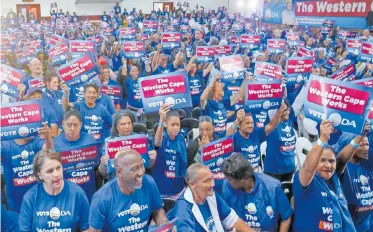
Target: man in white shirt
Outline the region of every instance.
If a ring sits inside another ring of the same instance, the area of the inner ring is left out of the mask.
[[[286,8],[282,13],[282,24],[289,25],[296,25],[295,15],[293,11],[292,10],[292,2],[291,0],[287,0],[286,3]]]

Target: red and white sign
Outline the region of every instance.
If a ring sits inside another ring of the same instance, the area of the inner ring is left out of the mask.
[[[280,79],[282,78],[282,69],[280,65],[264,62],[257,62],[255,66],[255,71],[254,75],[257,76],[265,77],[269,78]]]
[[[231,55],[232,53],[232,47],[228,45],[229,46],[215,46],[215,53],[218,55]]]
[[[146,136],[141,136],[136,138],[128,137],[123,137],[117,138],[113,140],[108,140],[106,149],[107,153],[111,159],[115,158],[116,153],[121,150],[127,149],[131,149],[135,150],[141,154],[146,154],[148,153],[147,146],[147,140]]]
[[[179,33],[167,32],[169,33],[163,33],[162,36],[162,43],[176,42],[180,42],[181,40],[181,34]]]

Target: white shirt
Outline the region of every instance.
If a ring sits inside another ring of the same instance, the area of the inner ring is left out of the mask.
[[[285,9],[282,13],[282,24],[291,25],[292,25],[296,24],[294,12],[286,10]]]

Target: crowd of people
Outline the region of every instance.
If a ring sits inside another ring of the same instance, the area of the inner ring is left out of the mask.
[[[1,221],[2,231],[147,231],[175,220],[173,230],[221,232],[226,231],[284,231],[308,232],[323,231],[368,232],[373,230],[373,129],[367,120],[362,134],[351,134],[336,129],[332,121],[324,119],[310,130],[303,108],[305,101],[306,82],[292,84],[286,83],[287,76],[282,72],[282,102],[276,110],[251,111],[244,106],[245,86],[256,80],[255,65],[258,61],[280,65],[284,71],[287,59],[296,57],[300,47],[315,55],[311,75],[329,78],[336,70],[352,64],[356,68],[355,80],[373,77],[373,64],[359,60],[358,55],[346,50],[346,40],[337,24],[326,34],[318,28],[311,28],[293,25],[262,25],[254,18],[248,19],[238,14],[230,14],[224,6],[210,12],[198,8],[188,13],[180,9],[163,12],[159,9],[148,15],[134,9],[128,12],[117,3],[108,16],[104,11],[100,23],[79,20],[77,13],[51,11],[51,20],[38,23],[34,20],[28,21],[12,12],[2,22],[2,36],[12,38],[2,42],[2,65],[27,73],[17,86],[18,96],[10,96],[1,85],[2,104],[12,105],[19,102],[36,101],[40,103],[43,124],[38,131],[38,135],[1,141],[1,163],[3,168]],[[191,107],[175,110],[172,105],[163,101],[157,114],[145,112],[139,81],[154,75],[169,74],[178,71],[185,71],[192,100]],[[95,54],[90,54],[98,68],[97,75],[75,85],[64,82],[57,70],[77,58],[70,54],[56,64],[48,52],[55,45],[49,41],[55,34],[66,40],[96,40]],[[244,78],[231,81],[224,80],[218,55],[208,62],[200,62],[196,51],[199,46],[231,46],[231,54],[240,56],[244,65]],[[204,161],[202,147],[228,136],[233,137],[233,151],[219,167],[225,178],[218,179]],[[146,158],[135,149],[121,149],[112,157],[107,148],[110,141],[146,134]],[[142,57],[127,57],[121,44],[126,40],[119,31],[123,28],[135,28],[136,33],[130,40],[144,41],[145,53]],[[268,39],[287,39],[288,33],[298,33],[300,40],[296,46],[286,43],[284,52],[270,53],[267,48]],[[165,49],[161,44],[162,32],[181,32],[180,47]],[[67,161],[66,152],[84,160],[89,152],[95,153],[94,162],[72,168]],[[312,144],[303,163],[297,163],[298,152],[297,143],[302,136]],[[256,47],[249,47],[233,40],[243,34],[260,35],[260,44]],[[18,53],[31,40],[37,44],[26,62],[20,62]],[[106,86],[121,86],[121,96],[115,100],[101,91]],[[370,41],[370,30],[356,32],[356,39]],[[146,20],[156,21],[157,29],[148,32],[143,25]],[[283,183],[292,183],[292,191],[284,192]],[[31,80],[41,80],[41,84],[35,87],[30,84]]]

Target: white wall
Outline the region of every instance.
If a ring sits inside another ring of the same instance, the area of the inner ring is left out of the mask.
[[[79,15],[100,15],[104,11],[110,12],[113,8],[114,4],[112,3],[102,3],[80,4],[75,4],[75,0],[34,0],[33,4],[41,4],[41,16],[49,16],[50,6],[51,2],[57,2],[58,8],[62,8],[64,12],[69,11],[70,13],[75,12]],[[216,10],[220,6],[224,6],[228,8],[229,4],[229,11],[233,13],[234,12],[239,12],[245,15],[245,4],[239,4],[239,1],[247,1],[246,8],[247,8],[246,12],[248,16],[251,15],[252,9],[249,4],[254,0],[205,0],[202,4],[202,1],[196,0],[190,0],[191,7],[194,9],[197,3],[200,6],[204,6],[206,10]],[[137,10],[141,10],[145,13],[149,13],[153,8],[153,0],[123,0],[120,4],[122,8],[127,8],[127,10],[131,10],[134,6]],[[1,0],[1,14],[5,16],[11,7],[15,13],[16,9],[16,4],[25,4],[20,0]],[[263,8],[263,0],[257,0],[260,2],[256,5],[261,9]],[[174,1],[172,0],[166,0],[163,2]],[[159,2],[162,0],[158,0]]]

